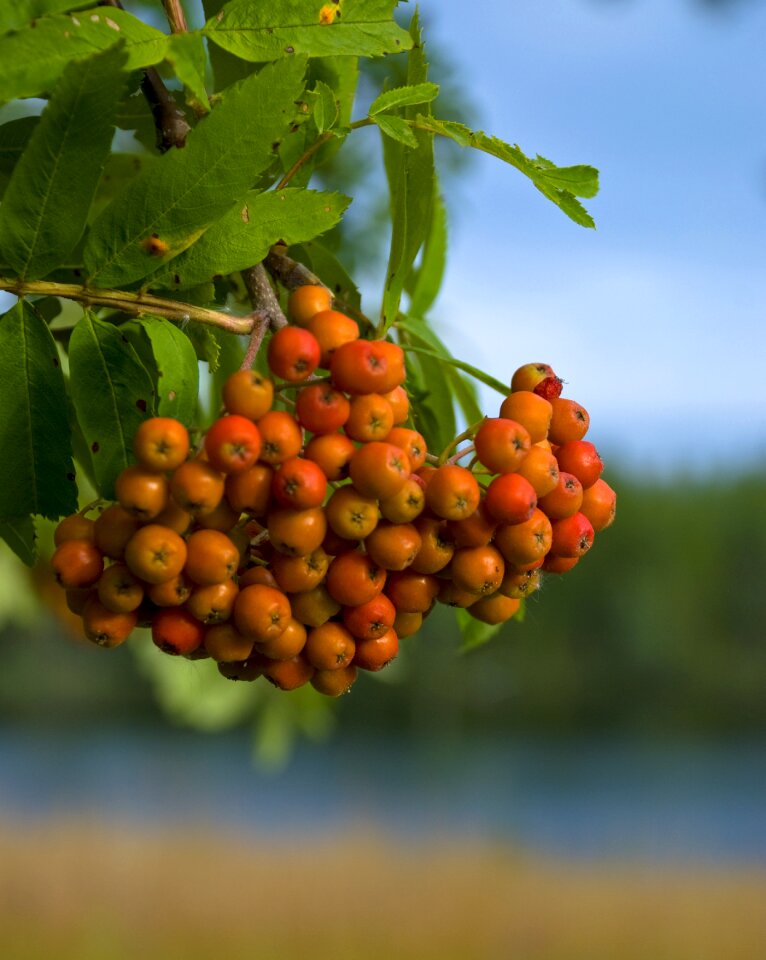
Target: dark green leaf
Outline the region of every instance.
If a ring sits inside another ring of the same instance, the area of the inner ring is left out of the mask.
[[[411,126],[404,118],[384,114],[372,118],[375,123],[384,134],[392,139],[401,143],[410,148],[417,149],[419,145],[418,139],[413,132]]]
[[[153,381],[125,335],[116,327],[86,312],[72,332],[69,345],[70,389],[78,421],[88,445],[100,495],[113,499],[115,481],[118,474],[133,461],[132,439],[140,423],[153,413]]]
[[[205,85],[206,59],[203,37],[198,33],[190,33],[186,32],[172,35],[169,40],[169,45],[166,57],[173,67],[176,75],[188,92],[188,100],[193,107],[200,108],[204,111],[210,111],[210,105]]]
[[[190,248],[179,256],[150,283],[151,287],[186,288],[205,281],[216,275],[224,275],[250,267],[264,259],[272,245],[279,241],[290,244],[312,239],[332,228],[340,219],[350,200],[342,195],[298,189],[286,189],[281,191],[247,195],[243,206],[228,213],[216,223]]]
[[[28,303],[19,302],[0,319],[0,402],[3,412],[0,422],[0,519],[6,520],[37,514],[53,519],[71,513],[76,508],[77,496],[71,450],[71,436],[67,417],[68,409],[64,380],[55,343],[45,322]]]
[[[378,56],[410,49],[411,41],[406,32],[395,23],[392,16],[396,0],[345,0],[342,7],[331,0],[323,5],[315,0],[282,0],[277,4],[268,4],[258,0],[231,0],[206,24],[204,32],[215,44],[245,60],[256,62],[276,60],[294,54],[305,54],[312,57],[339,56]]]
[[[385,111],[400,107],[421,104],[433,101],[438,96],[439,86],[431,81],[416,84],[398,87],[383,92],[373,101],[368,110],[368,115],[372,117]]]
[[[434,197],[430,212],[430,221],[422,255],[422,259],[416,275],[410,297],[409,312],[418,317],[425,316],[438,295],[446,266],[447,242],[447,214],[445,205],[439,191],[438,184],[435,180]]]
[[[415,133],[419,143],[418,149],[407,148],[385,137],[384,146],[387,172],[391,197],[392,237],[381,312],[383,333],[395,322],[398,313],[402,292],[419,250],[425,239],[434,191],[433,135],[419,130]],[[426,82],[428,71],[421,34],[419,19],[416,11],[410,27],[413,47],[408,57],[407,85],[416,86]],[[415,107],[404,107],[405,119],[413,119]]]
[[[157,63],[166,55],[169,37],[124,11],[113,7],[98,7],[75,14],[45,17],[36,22],[35,28],[0,36],[0,102],[51,92],[69,62],[86,60],[96,52],[123,42],[127,56],[126,69],[131,70]]]
[[[196,352],[189,338],[169,320],[145,315],[139,320],[131,321],[122,327],[121,331],[127,336],[153,380],[155,397],[155,411],[157,416],[175,418],[189,428],[195,424],[199,386],[199,370]]]
[[[10,121],[0,126],[0,192],[4,191],[15,166],[22,154],[39,120],[37,116],[27,116]]]
[[[295,114],[295,102],[302,91],[305,60],[296,58],[272,64],[228,90],[221,103],[191,132],[184,149],[168,151],[145,173],[140,174],[94,222],[85,249],[85,263],[92,282],[99,286],[120,285],[149,276],[196,241],[203,232],[241,200],[256,177],[271,161],[274,144],[285,134]]]
[[[350,123],[359,75],[358,59],[354,57],[326,57],[310,60],[308,80],[314,84],[323,83],[333,91],[338,113],[333,128],[336,135],[321,147],[307,165],[312,171],[329,161],[343,144],[344,140],[340,128],[347,129]],[[293,186],[298,185],[293,180]]]
[[[582,226],[593,228],[595,224],[592,218],[578,201],[577,196],[589,198],[595,196],[598,190],[598,171],[593,167],[582,165],[559,167],[543,157],[537,156],[534,160],[526,156],[518,146],[508,144],[495,137],[491,137],[480,131],[474,132],[464,125],[451,121],[444,121],[419,114],[414,121],[414,127],[450,138],[461,146],[469,146],[489,154],[513,166],[529,178],[536,187],[575,222]]]
[[[28,566],[33,566],[37,559],[36,531],[33,517],[28,516],[14,520],[0,522],[0,536],[14,552],[19,559]]]
[[[316,96],[314,102],[312,113],[315,125],[319,134],[331,128],[336,124],[339,114],[338,104],[333,91],[324,81],[319,81],[315,84],[313,92]]]
[[[86,224],[89,209],[111,145],[114,131],[113,120],[117,104],[124,92],[126,77],[122,71],[126,57],[121,49],[113,49],[67,66],[24,151],[13,172],[0,209],[0,257],[21,276],[30,279],[41,279],[54,268],[63,264],[80,239]]]

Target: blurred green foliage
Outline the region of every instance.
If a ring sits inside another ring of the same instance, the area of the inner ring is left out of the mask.
[[[404,641],[398,661],[379,675],[362,675],[350,694],[335,704],[336,719],[344,728],[428,735],[519,730],[546,732],[626,729],[660,733],[752,731],[766,729],[766,590],[766,525],[760,523],[766,487],[761,471],[737,479],[699,480],[679,477],[662,483],[609,476],[619,493],[617,522],[598,537],[592,551],[565,577],[548,576],[542,590],[529,601],[525,623],[509,623],[489,645],[461,655],[452,610],[437,608],[421,633]],[[0,632],[0,718],[7,722],[158,722],[158,708],[139,662],[126,647],[108,652],[67,638],[48,620],[42,628],[24,598],[22,569],[6,555],[0,572],[5,583],[0,605],[11,617]],[[273,699],[263,680],[236,693],[268,705]],[[203,664],[170,664],[188,673],[192,687]],[[280,695],[282,704],[293,698],[319,700],[312,690]],[[327,727],[326,712],[314,711],[316,722]]]

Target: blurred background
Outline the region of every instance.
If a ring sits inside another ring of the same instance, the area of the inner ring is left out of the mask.
[[[643,958],[760,960],[766,950],[766,480],[766,402],[763,396],[766,217],[766,99],[762,52],[766,6],[761,0],[491,0],[469,9],[455,0],[420,5],[434,77],[444,90],[436,110],[563,164],[589,163],[601,169],[601,193],[587,204],[598,230],[581,230],[500,162],[441,146],[442,186],[450,218],[451,246],[445,286],[432,317],[456,355],[505,380],[524,361],[549,361],[591,415],[591,431],[618,495],[618,520],[577,568],[530,598],[524,623],[511,623],[490,644],[462,655],[451,611],[439,611],[381,675],[362,676],[349,696],[328,704],[311,690],[284,695],[259,684],[222,685],[204,662],[158,665],[145,641],[106,653],[77,641],[40,570],[30,573],[0,549],[0,948],[14,958],[208,957],[321,958]],[[362,130],[321,179],[364,196],[333,241],[350,272],[363,280],[364,307],[374,315],[389,242],[379,216],[386,202],[374,132]],[[360,98],[373,96],[392,63],[370,68]],[[499,401],[486,392],[482,406],[492,415]]]

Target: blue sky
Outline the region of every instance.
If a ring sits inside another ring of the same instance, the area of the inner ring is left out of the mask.
[[[503,379],[526,360],[548,360],[568,383],[566,392],[590,408],[593,438],[608,453],[653,472],[688,468],[707,471],[732,462],[752,463],[766,458],[766,401],[763,394],[766,222],[766,96],[763,43],[766,32],[766,6],[745,3],[729,16],[703,13],[689,0],[551,0],[545,3],[492,0],[470,8],[456,0],[420,4],[431,34],[451,54],[465,88],[482,98],[482,128],[561,164],[588,162],[601,170],[601,193],[586,204],[597,221],[597,231],[579,229],[528,185],[523,177],[491,158],[482,157],[461,189],[459,210],[452,209],[453,237],[446,285],[436,316],[454,351]],[[489,411],[497,401],[486,393]]]

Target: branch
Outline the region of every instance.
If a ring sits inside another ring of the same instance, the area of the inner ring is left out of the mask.
[[[243,335],[252,334],[255,316],[238,317],[190,304],[145,294],[119,290],[101,289],[97,290],[74,284],[66,284],[49,281],[24,281],[18,278],[0,277],[0,288],[21,297],[28,295],[55,296],[89,305],[103,306],[138,315],[150,314],[182,322],[190,320],[217,327],[232,333]]]
[[[262,316],[268,321],[268,325],[275,330],[288,325],[288,322],[282,310],[278,299],[270,282],[263,263],[259,263],[255,266],[241,272],[242,277],[256,315]]]
[[[173,33],[183,33],[188,32],[188,27],[184,11],[180,0],[162,0],[163,7],[170,27]]]
[[[157,149],[163,153],[173,147],[182,148],[191,129],[184,116],[183,112],[179,109],[173,96],[166,87],[155,67],[146,67],[141,82],[141,89],[150,107],[157,133]],[[100,0],[99,6],[109,6],[119,9],[124,9],[121,0]],[[167,6],[171,6],[175,9],[178,5],[177,0],[167,0],[166,11],[172,29],[177,32]],[[185,28],[185,18],[181,9],[179,23],[183,22]]]
[[[302,264],[286,255],[276,248],[272,248],[263,262],[265,268],[273,278],[289,291],[304,285],[313,285],[324,287],[332,295],[332,291],[315,274]]]

